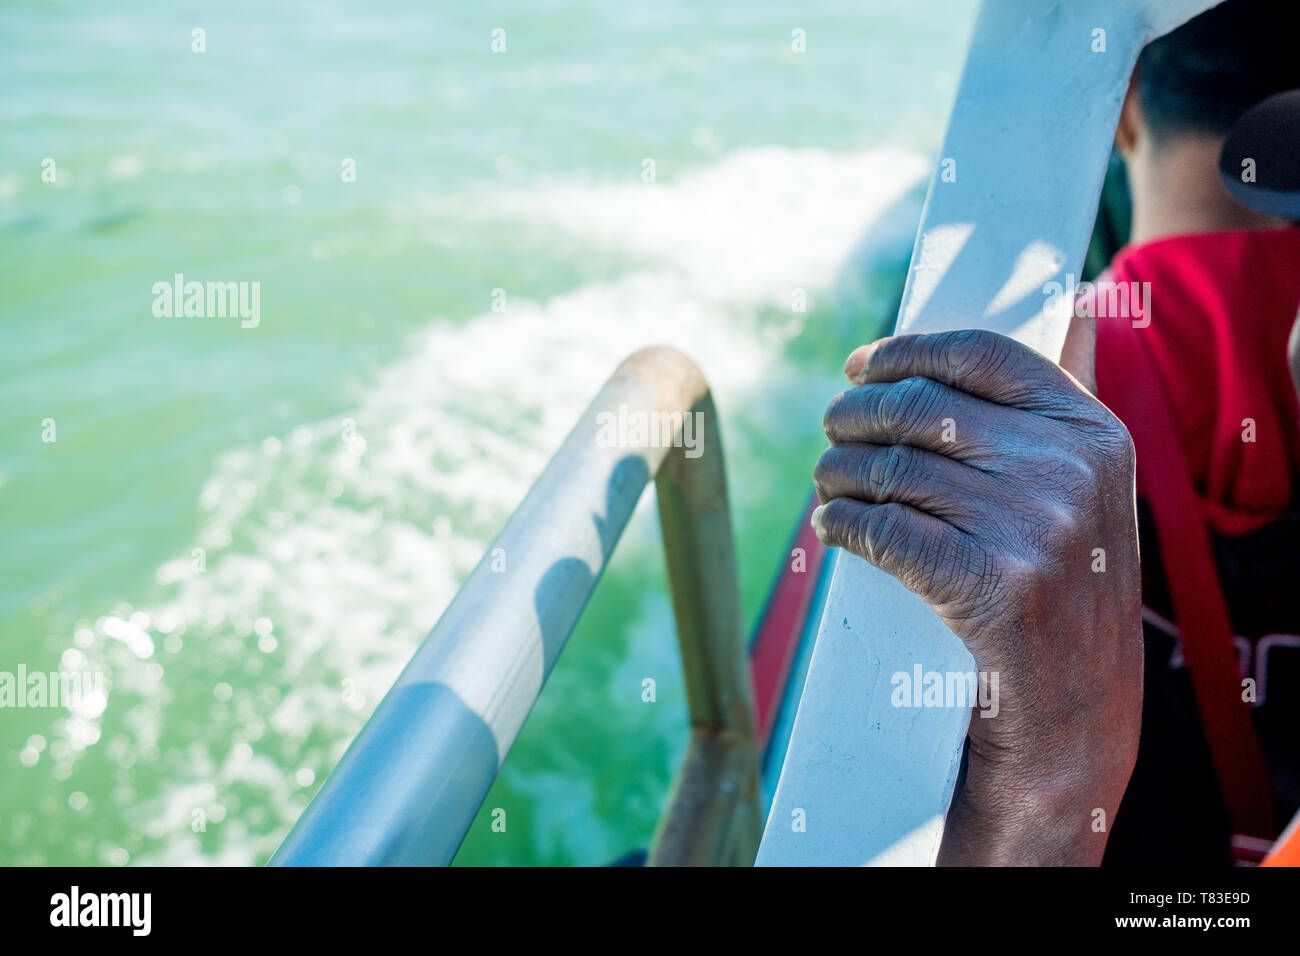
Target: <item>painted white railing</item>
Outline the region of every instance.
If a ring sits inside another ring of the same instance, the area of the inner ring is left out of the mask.
[[[1216,0],[983,0],[918,234],[897,326],[898,332],[928,332],[979,327],[1007,334],[1054,358],[1059,357],[1069,318],[1047,313],[1044,286],[1078,273],[1086,252],[1118,116],[1135,62],[1144,44],[1216,4]],[[893,708],[890,679],[898,671],[972,672],[975,664],[962,644],[921,599],[863,560],[846,552],[837,562],[792,737],[757,859],[759,865],[933,864],[957,774],[970,711],[962,708]]]

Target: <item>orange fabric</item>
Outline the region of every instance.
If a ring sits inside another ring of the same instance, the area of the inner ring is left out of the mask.
[[[1300,815],[1298,815],[1275,845],[1260,865],[1269,867],[1291,867],[1300,866]]]

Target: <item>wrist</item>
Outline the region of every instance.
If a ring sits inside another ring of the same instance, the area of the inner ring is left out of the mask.
[[[1076,768],[1061,774],[1023,773],[1004,765],[992,770],[972,759],[962,791],[956,794],[947,819],[939,856],[939,865],[1098,865],[1104,851],[1108,830],[1127,781],[1127,770],[1119,783],[1107,768]]]

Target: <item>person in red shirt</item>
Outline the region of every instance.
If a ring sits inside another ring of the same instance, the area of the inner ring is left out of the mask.
[[[980,670],[1002,675],[998,718],[972,722],[964,773],[947,820],[938,860],[950,864],[1223,863],[1261,855],[1300,802],[1300,541],[1300,412],[1285,350],[1300,304],[1300,210],[1284,201],[1300,187],[1294,166],[1300,135],[1255,137],[1247,153],[1234,152],[1234,123],[1250,124],[1271,94],[1300,85],[1290,37],[1265,4],[1231,0],[1148,47],[1140,60],[1116,138],[1129,163],[1135,212],[1131,241],[1076,309],[1060,364],[986,329],[888,337],[856,349],[844,365],[851,387],[831,401],[823,423],[830,443],[813,475],[820,501],[812,520],[820,540],[863,557],[922,597],[970,650]],[[941,436],[945,415],[963,422],[955,441]]]
[[[1300,85],[1300,63],[1267,3],[1229,0],[1150,45],[1141,56],[1122,113],[1115,141],[1126,162],[1133,209],[1130,240],[1077,305],[1097,320],[1095,393],[1128,427],[1136,446],[1146,654],[1142,732],[1136,767],[1110,832],[1105,863],[1209,863],[1257,859],[1300,807],[1300,561],[1300,411],[1287,355],[1300,301],[1300,232],[1276,185],[1286,178],[1299,144],[1255,132],[1259,155],[1229,156],[1224,144],[1233,125],[1262,99]],[[1244,205],[1254,193],[1274,200]]]

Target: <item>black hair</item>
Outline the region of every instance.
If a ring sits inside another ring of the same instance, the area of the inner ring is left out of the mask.
[[[1245,111],[1271,94],[1300,87],[1300,55],[1297,51],[1297,18],[1294,0],[1227,0],[1146,46],[1139,59],[1136,76],[1137,94],[1148,126],[1157,142],[1173,134],[1195,131],[1224,135]]]

